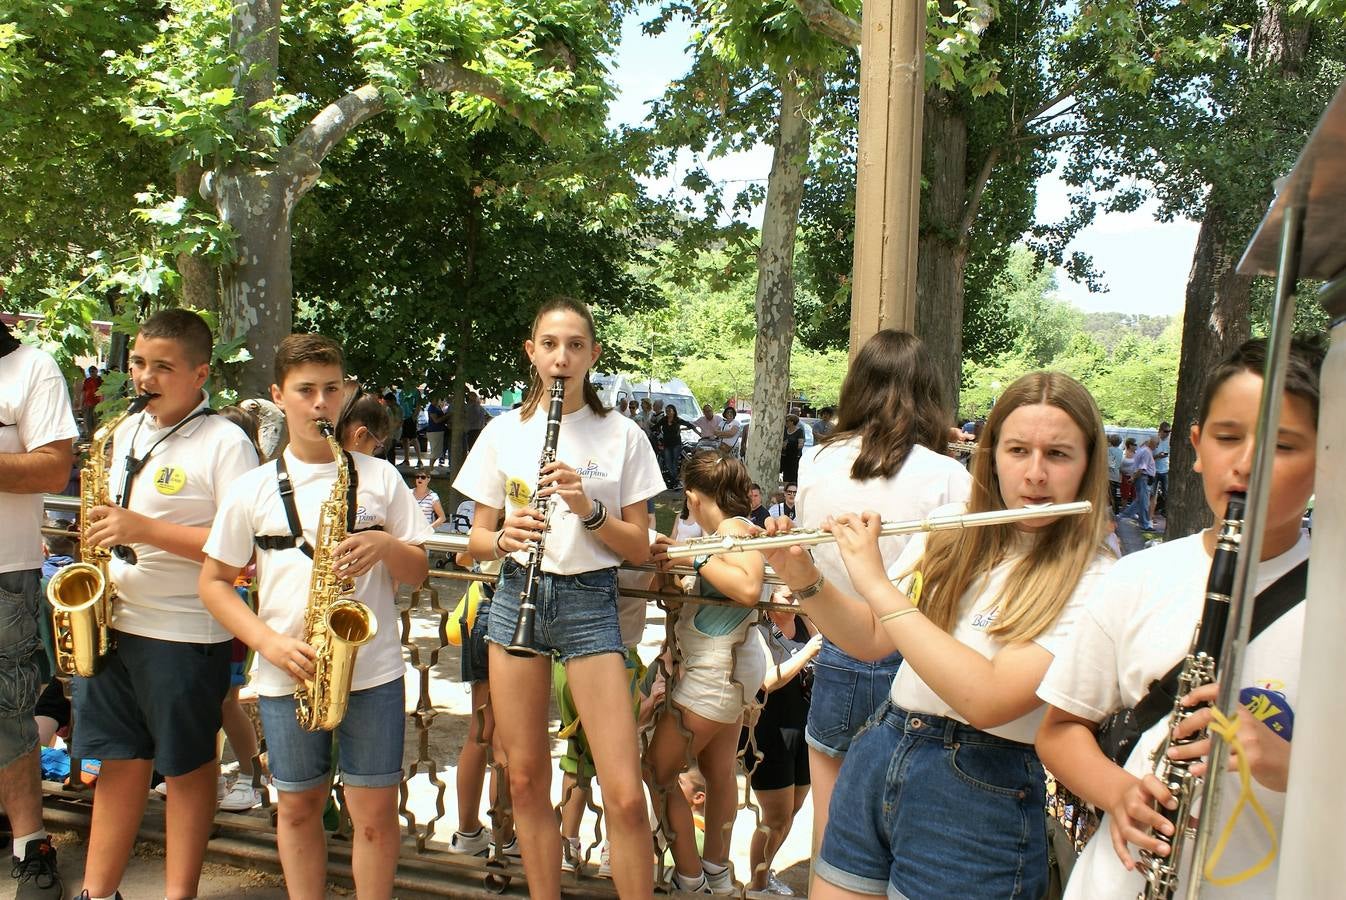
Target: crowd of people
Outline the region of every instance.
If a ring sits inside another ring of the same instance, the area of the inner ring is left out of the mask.
[[[812,791],[812,897],[1044,897],[1049,885],[1045,772],[1105,813],[1065,890],[1068,898],[1134,897],[1143,886],[1136,853],[1164,857],[1181,837],[1158,809],[1173,799],[1152,772],[1167,720],[1146,729],[1128,756],[1108,757],[1095,736],[1106,718],[1138,703],[1183,655],[1202,609],[1215,529],[1118,559],[1108,539],[1117,509],[1152,527],[1151,487],[1166,480],[1169,428],[1118,459],[1089,391],[1064,373],[1032,372],[1014,381],[993,404],[967,460],[950,456],[951,418],[929,350],[911,334],[884,330],[864,344],[847,372],[832,426],[805,455],[797,417],[787,422],[780,497],[765,497],[735,453],[743,438],[733,407],[686,423],[671,407],[607,410],[587,378],[601,351],[587,306],[562,297],[541,306],[524,346],[532,381],[521,405],[477,427],[453,486],[476,503],[463,563],[492,575],[473,619],[459,622],[463,672],[477,711],[459,762],[457,852],[520,859],[532,897],[559,897],[563,871],[586,865],[579,820],[601,786],[602,868],[622,897],[651,897],[658,849],[678,890],[724,895],[737,887],[789,894],[772,869],[775,854]],[[243,409],[216,416],[207,401],[211,333],[195,313],[168,309],[142,322],[129,359],[132,385],[149,402],[112,431],[106,482],[82,512],[82,556],[101,564],[117,597],[97,672],[73,676],[73,756],[101,760],[80,899],[116,898],[152,784],[162,778],[167,799],[166,898],[194,897],[221,787],[216,735],[223,727],[241,760],[256,750],[228,727],[246,654],[268,752],[265,769],[240,774],[244,803],[266,788],[278,796],[277,847],[291,897],[323,897],[328,869],[323,819],[337,772],[352,824],[351,869],[359,897],[390,897],[398,862],[405,696],[394,596],[427,578],[425,543],[445,513],[424,469],[409,484],[381,455],[397,444],[414,460],[419,392],[364,393],[347,378],[339,345],[322,335],[291,335],[279,345],[270,400],[285,417],[289,444],[273,456]],[[78,431],[63,377],[51,359],[0,331],[0,652],[12,664],[0,686],[0,797],[10,821],[18,896],[65,896],[55,850],[43,827],[38,748],[61,721],[38,703],[44,687],[42,493],[65,487]],[[1277,825],[1287,778],[1303,614],[1298,602],[1250,642],[1236,726],[1257,797]],[[1308,559],[1301,517],[1312,493],[1321,351],[1298,341],[1290,353],[1258,581],[1267,589]],[[1216,523],[1248,484],[1266,345],[1251,340],[1211,374],[1189,435]],[[303,726],[325,648],[309,644],[312,594],[331,575],[382,625],[357,652],[345,711],[332,731]],[[1080,501],[1091,510],[919,535],[882,535],[882,521]],[[747,769],[764,825],[749,836],[750,872],[731,866],[740,760]],[[667,649],[649,662],[636,652],[650,606],[635,589],[666,592]],[[553,695],[567,743],[560,823],[551,803]],[[1204,710],[1185,720],[1168,755],[1199,761],[1207,751]],[[741,542],[693,556],[690,576],[676,571],[668,549],[703,535]],[[684,502],[668,536],[652,530],[651,501],[677,483]],[[510,823],[490,834],[480,814],[489,754],[506,763],[489,801]],[[1256,823],[1231,824],[1228,853],[1250,864],[1261,856]],[[553,458],[538,459],[549,431],[544,397],[558,379],[565,389]],[[801,528],[831,532],[822,545],[740,543]],[[1265,897],[1276,879],[1274,862],[1222,897]],[[74,554],[68,541],[47,546],[52,578]],[[681,459],[684,426],[712,445]],[[537,610],[531,637],[515,635],[523,608]],[[1212,701],[1213,685],[1186,700]],[[335,448],[319,423],[335,422]]]

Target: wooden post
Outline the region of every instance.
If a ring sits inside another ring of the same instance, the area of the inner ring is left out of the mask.
[[[882,328],[914,329],[916,321],[916,268],[919,215],[925,52],[925,4],[914,0],[864,0],[862,25],[860,113],[857,165],[856,223],[851,310],[850,352],[852,357],[869,337]]]

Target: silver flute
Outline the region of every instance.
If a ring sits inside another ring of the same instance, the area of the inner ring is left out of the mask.
[[[988,526],[1040,518],[1085,515],[1093,509],[1089,500],[1066,503],[1033,505],[1015,509],[930,517],[917,520],[883,522],[879,536],[887,536]],[[668,546],[666,554],[671,560],[732,552],[759,551],[789,546],[820,544],[836,540],[831,532],[821,529],[803,529],[770,536],[754,536],[714,535]]]

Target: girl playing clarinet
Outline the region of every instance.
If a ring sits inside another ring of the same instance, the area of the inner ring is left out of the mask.
[[[587,375],[601,353],[587,306],[567,297],[546,302],[537,314],[524,350],[532,366],[532,382],[522,407],[491,420],[475,444],[454,486],[477,502],[468,551],[477,559],[504,558],[488,622],[490,688],[498,739],[507,759],[517,836],[532,897],[560,897],[561,837],[550,801],[551,758],[548,728],[552,657],[565,664],[573,697],[591,745],[602,789],[613,879],[621,897],[648,897],[652,894],[653,854],[633,716],[611,714],[631,706],[631,690],[617,616],[616,567],[625,560],[639,565],[649,558],[647,501],[665,488],[649,439],[632,419],[607,413]],[[530,542],[544,540],[543,573],[536,598],[535,657],[518,657],[504,651],[512,640],[525,583],[523,566]],[[565,390],[556,461],[538,470],[547,415],[540,405],[555,379],[564,379]],[[545,537],[542,513],[531,506],[535,490],[553,504]],[[504,528],[495,527],[503,510]]]

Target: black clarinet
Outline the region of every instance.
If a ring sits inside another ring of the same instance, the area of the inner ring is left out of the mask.
[[[520,593],[518,616],[511,642],[505,649],[509,654],[520,657],[530,657],[540,655],[532,646],[535,626],[536,604],[541,584],[545,542],[552,506],[550,498],[540,498],[540,490],[535,487],[531,507],[543,513],[543,530],[536,540],[529,544],[524,585]],[[539,465],[539,481],[544,468],[555,460],[563,409],[565,387],[563,379],[555,378],[551,386],[544,444]]]
[[[1142,848],[1138,868],[1147,883],[1138,900],[1165,900],[1174,896],[1178,883],[1192,806],[1202,781],[1189,771],[1194,761],[1169,759],[1166,753],[1169,747],[1189,744],[1205,739],[1208,733],[1205,729],[1181,739],[1172,737],[1179,724],[1208,704],[1184,707],[1180,699],[1197,688],[1215,681],[1218,659],[1228,623],[1235,570],[1241,537],[1246,499],[1243,494],[1231,494],[1213,553],[1202,614],[1192,645],[1179,676],[1174,707],[1169,720],[1169,733],[1150,760],[1158,765],[1156,776],[1176,798],[1177,806],[1172,811],[1159,805],[1158,812],[1174,826],[1172,838],[1150,831],[1170,845],[1168,856],[1157,856]]]

